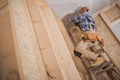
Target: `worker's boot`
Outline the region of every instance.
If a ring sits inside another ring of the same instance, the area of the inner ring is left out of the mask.
[[[94,62],[94,63],[89,66],[92,67],[97,67],[101,65],[101,64],[105,62],[105,60],[101,57],[97,57],[97,58]]]

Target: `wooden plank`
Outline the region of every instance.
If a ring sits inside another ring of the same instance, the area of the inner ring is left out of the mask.
[[[111,26],[112,28],[110,20],[108,19],[104,13],[103,11],[102,13],[100,13],[101,18],[102,18],[107,25],[110,30],[120,43],[119,37],[116,35],[115,34],[112,30]]]
[[[100,14],[102,12],[104,12],[117,5],[119,6],[120,0],[117,1],[113,3],[111,4],[113,5],[110,5],[103,9],[99,11],[93,15],[94,18]]]
[[[75,64],[78,71],[82,79],[83,80],[87,80],[88,76],[86,72],[85,73],[85,68],[84,70],[82,64],[80,60],[77,56],[74,55],[74,46],[70,39],[70,37],[69,37],[64,25],[63,24],[59,18],[57,18],[59,17],[55,15],[57,14],[54,14],[57,22],[61,31],[62,34],[65,40],[70,51]]]
[[[5,80],[8,76],[12,79],[16,77],[18,78],[17,73],[18,75],[18,69],[17,65],[16,56],[14,48],[13,39],[12,33],[10,20],[9,11],[8,5],[5,6],[1,8],[3,9],[0,9],[0,80]],[[10,72],[14,73],[12,77],[11,74],[8,73],[12,73]]]
[[[107,26],[110,30],[114,36],[118,41],[119,43],[120,41],[117,35],[115,35],[114,31],[113,33],[111,26],[112,28],[112,24],[105,14],[105,11],[109,10],[107,8],[103,10],[100,14],[100,16],[107,25]],[[109,9],[115,6],[119,7],[120,0],[117,1],[111,5],[111,7]],[[120,73],[120,71],[117,65],[113,62],[111,58],[108,54],[107,52],[106,54],[111,61],[112,61],[114,65],[117,69],[119,71]],[[105,50],[105,52],[106,52],[106,51]]]
[[[90,62],[84,58],[82,58],[82,62],[85,68],[89,74],[89,76],[90,80],[96,80],[96,76],[93,71],[89,68],[90,64]]]
[[[8,5],[8,0],[0,0],[0,9],[1,9],[7,5]]]
[[[85,68],[82,63],[79,57],[75,56],[74,55],[73,59],[79,73],[82,79],[83,80],[89,80],[89,73],[87,73]]]
[[[58,25],[54,17],[54,14],[53,13],[44,0],[36,0],[38,1],[37,3],[39,4],[40,8],[39,7],[40,14],[42,18],[44,25],[44,26],[46,30],[50,41],[50,45],[51,45],[54,52],[54,54],[56,57],[56,59],[62,73],[64,79],[67,80],[81,80],[81,79],[75,66],[71,57],[70,52],[67,46],[60,30],[59,29]]]
[[[40,52],[37,40],[36,39],[35,33],[33,27],[33,26],[30,15],[28,9],[27,5],[25,1],[26,0],[9,0],[9,7],[11,19],[13,33],[15,44],[16,54],[18,61],[18,65],[20,72],[20,76],[21,80],[48,80],[47,74],[45,70],[44,64]]]
[[[117,5],[115,4],[118,2],[114,2],[114,3],[107,7],[102,10],[102,12],[104,12]]]
[[[109,61],[96,68],[90,68],[94,71],[97,71],[105,67],[109,66],[109,65],[113,62]]]
[[[57,15],[53,12],[57,23],[62,34],[67,45],[69,49],[72,56],[73,58],[74,56],[74,52],[73,54],[74,49],[74,45],[73,45],[72,41],[71,41],[66,29],[62,22]]]
[[[74,54],[74,46],[70,39],[70,38],[65,27],[61,21],[55,13],[54,13],[56,21],[57,21],[59,28],[60,29],[62,34],[64,38],[71,53],[73,60],[80,75],[82,79],[83,80],[88,80],[87,77],[88,79],[88,75],[83,67],[83,66],[80,59],[76,56]]]
[[[57,80],[55,79],[59,80],[63,80],[62,74],[60,70],[54,54],[52,53],[54,53],[51,47],[47,33],[47,31],[45,29],[43,22],[41,18],[41,14],[40,16],[38,7],[40,6],[37,5],[35,0],[27,0],[27,1],[29,8],[30,13],[32,18],[32,20],[36,34],[39,44],[39,45],[43,59],[45,64],[47,73],[49,77],[49,80]]]
[[[106,68],[102,70],[95,73],[97,75],[99,75],[105,72],[114,68],[112,65],[110,66],[109,66]]]
[[[120,69],[118,67],[113,61],[112,59],[104,48],[102,47],[104,51],[112,63],[115,68],[116,68],[119,73],[120,73]]]

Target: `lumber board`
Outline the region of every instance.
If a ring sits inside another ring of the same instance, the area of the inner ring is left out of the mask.
[[[80,60],[76,55],[75,57],[73,50],[74,52],[74,47],[75,47],[72,42],[69,36],[65,27],[61,21],[55,13],[54,14],[59,27],[64,38],[67,44],[72,56],[73,60],[80,75],[82,79],[83,80],[87,80],[87,73],[85,71],[85,69],[84,69]],[[78,34],[80,34],[79,31]],[[76,36],[77,36],[77,35],[76,34]],[[79,40],[78,39],[78,41],[79,41]]]
[[[39,9],[37,8],[40,6],[36,5],[36,1],[34,0],[27,0],[27,1],[29,8],[30,13],[32,18],[32,20],[36,34],[39,44],[41,53],[44,61],[46,70],[49,77],[49,80],[63,80],[62,74],[60,70],[54,54],[52,53],[54,53],[52,49],[48,38],[47,31],[45,29],[41,16],[39,13]]]
[[[114,67],[110,65],[111,66],[109,66],[106,68],[102,70],[95,73],[97,75],[99,75],[105,72],[114,68]]]
[[[120,56],[119,58],[120,46],[119,41],[118,41],[111,31],[108,26],[101,17],[101,16],[98,15],[98,17],[97,15],[95,19],[96,23],[96,24],[98,28],[98,33],[102,33],[101,34],[105,42],[105,47],[104,45],[105,50],[109,53],[108,54],[117,65],[119,68],[119,64],[120,60],[119,62]],[[114,45],[114,49],[113,47]]]
[[[8,5],[8,0],[0,0],[0,9],[1,9],[7,5]]]
[[[103,11],[105,15],[109,18],[110,22],[113,22],[120,18],[120,9],[118,5],[117,7],[117,4],[113,6],[111,6],[111,8],[105,11]],[[111,14],[111,12],[112,12],[112,13]]]
[[[48,80],[48,77],[46,72],[45,69],[41,54],[40,50],[39,49],[38,43],[36,39],[35,33],[33,29],[33,25],[31,19],[28,9],[28,7],[25,0],[9,0],[9,8],[11,21],[12,25],[12,29],[13,33],[16,52],[16,56],[18,60],[18,65],[20,73],[21,80]]]
[[[62,22],[56,14],[54,13],[55,18],[61,32],[63,36],[68,47],[70,51],[72,57],[74,57],[74,52],[73,54],[74,48],[74,46],[69,36],[65,27]]]
[[[62,22],[55,13],[54,13],[56,21],[57,21],[59,28],[60,29],[62,34],[64,38],[71,53],[72,58],[79,73],[79,75],[80,75],[82,80],[89,80],[87,79],[88,77],[88,76],[85,70],[82,65],[81,61],[78,57],[74,55],[74,47],[75,47],[70,38],[65,27]]]
[[[54,14],[53,13],[44,0],[37,0],[40,7],[39,9],[41,16],[43,20],[44,26],[47,32],[50,42],[51,45],[53,50],[56,57],[56,59],[60,68],[61,71],[64,79],[69,80],[81,80],[81,79],[75,66],[71,57],[70,52],[67,46],[60,30],[59,29],[59,28],[54,17]]]
[[[115,6],[118,6],[119,8],[120,4],[120,0],[119,0],[115,2],[103,9],[94,14],[93,15],[94,18],[100,14],[102,12],[108,11],[110,9]]]
[[[105,67],[106,67],[110,66],[112,62],[110,61],[107,62],[103,64],[99,67],[91,69],[94,71],[97,71],[104,68]]]
[[[102,13],[100,13],[101,18],[104,20],[108,27],[116,38],[118,38],[116,39],[120,42],[119,38],[116,34],[115,36],[115,32],[112,31],[112,25],[110,21],[104,13],[103,11]]]
[[[120,61],[118,59],[117,61],[117,56],[112,56],[110,55],[114,54],[113,55],[117,54],[116,55],[119,53],[115,53],[120,49],[118,49],[114,48],[117,50],[113,50],[113,45],[114,45],[113,40],[113,39],[117,41],[114,41],[115,42],[117,42],[118,44],[117,45],[119,46],[119,41],[117,34],[116,36],[115,34],[112,30],[112,23],[118,19],[119,17],[119,13],[120,15],[119,10],[118,5],[117,7],[118,2],[115,2],[115,3],[104,9],[95,17],[100,17],[102,21],[98,20],[100,21],[96,22],[96,23],[100,25],[96,25],[103,30],[101,30],[103,34],[104,37],[105,35],[104,39],[107,40],[106,37],[107,36],[111,38],[110,40],[109,38],[107,43],[106,41],[107,44],[105,45],[106,49],[104,49],[109,51],[106,51],[110,53],[106,53],[108,54],[106,55],[111,57],[109,57],[110,60],[115,62],[115,63],[113,63],[118,70],[119,72],[119,70],[118,66],[119,68],[118,64],[119,64],[118,62]],[[113,35],[111,36],[109,35],[107,31],[111,32],[109,33]],[[111,47],[107,47],[110,43],[111,45]],[[104,21],[104,26],[100,24],[103,24]],[[116,64],[116,61],[118,63],[117,66]],[[104,28],[107,27],[108,27],[108,29]],[[113,51],[110,50],[111,48],[112,50]],[[110,13],[113,12],[112,14]]]
[[[9,76],[11,75],[7,75],[11,72],[16,71],[16,73],[18,73],[16,57],[14,48],[13,39],[11,28],[10,18],[9,14],[8,5],[4,5],[6,6],[2,7],[2,9],[0,9],[0,80],[5,80]],[[10,78],[12,79],[16,77],[14,76],[19,77],[15,75],[17,74],[15,74]]]

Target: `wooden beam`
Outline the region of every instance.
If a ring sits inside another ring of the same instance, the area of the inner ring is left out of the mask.
[[[115,39],[116,37],[119,42],[120,42],[119,37],[115,35],[115,34],[112,30],[112,25],[110,21],[104,13],[105,12],[101,12],[100,15],[101,17],[107,25],[108,27],[115,37]]]
[[[39,15],[39,11],[38,7],[39,7],[37,4],[36,0],[27,0],[28,6],[29,6],[29,10],[31,15],[32,20],[36,34],[39,44],[39,45],[41,52],[45,65],[46,70],[49,77],[49,80],[57,80],[55,79],[59,80],[63,80],[63,77],[57,62],[56,59],[55,55],[52,53],[54,53],[51,47],[47,32],[45,28],[40,14]]]
[[[60,30],[62,34],[67,45],[69,49],[72,56],[73,58],[75,56],[73,50],[74,52],[74,46],[71,40],[70,39],[70,38],[64,25],[57,15],[53,12],[57,23]]]
[[[80,75],[82,79],[83,80],[87,80],[88,76],[84,68],[83,67],[83,66],[80,59],[76,56],[74,54],[74,49],[75,47],[70,39],[70,36],[69,36],[65,27],[57,15],[54,13],[55,17],[56,20],[60,30],[65,40],[65,42],[66,42],[72,56],[73,60]],[[78,33],[79,35],[79,32]],[[76,34],[76,36],[77,36],[77,35]]]
[[[54,14],[53,13],[44,0],[36,0],[39,2],[37,2],[40,7],[39,8],[40,14],[42,18],[44,25],[44,26],[46,30],[50,41],[50,45],[52,46],[52,51],[53,49],[54,54],[56,57],[57,62],[59,66],[64,80],[81,80],[81,79],[75,66],[71,57],[70,52],[65,42],[61,32],[57,23],[54,17]]]
[[[8,0],[0,0],[0,9],[1,9],[7,5],[8,5]]]
[[[48,78],[45,68],[41,54],[41,53],[39,49],[38,43],[36,39],[35,33],[33,27],[33,26],[30,15],[28,9],[28,7],[25,0],[9,0],[9,7],[11,19],[13,33],[15,44],[16,54],[18,62],[19,72],[20,70],[20,76],[21,80],[48,80]]]
[[[94,18],[100,14],[102,12],[104,12],[117,5],[120,6],[120,0],[119,0],[115,2],[103,9],[99,11],[93,15]]]

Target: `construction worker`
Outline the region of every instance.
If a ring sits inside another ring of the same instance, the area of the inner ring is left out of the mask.
[[[75,48],[75,52],[79,53],[78,55],[82,57],[85,57],[86,59],[93,60],[93,64],[90,65],[90,67],[93,67],[101,65],[103,62],[104,64],[104,59],[97,54],[96,54],[89,49],[94,46],[104,45],[104,44],[103,40],[99,34],[97,34],[97,28],[93,19],[89,12],[89,9],[86,7],[82,7],[79,12],[81,13],[70,20],[75,24],[75,25],[79,27],[82,33],[80,36],[81,36],[81,41],[79,41],[79,42]]]

